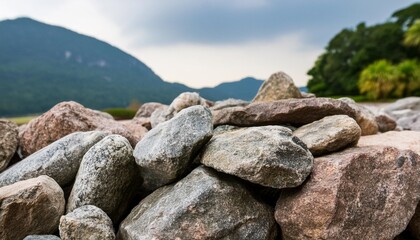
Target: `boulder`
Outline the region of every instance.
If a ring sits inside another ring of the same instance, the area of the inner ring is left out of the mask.
[[[375,118],[375,114],[368,108],[356,103],[353,99],[346,97],[338,99],[348,104],[351,108],[355,110],[356,114],[356,118],[355,119],[359,125],[361,129],[361,132],[362,136],[375,134],[378,133],[378,126],[377,122]]]
[[[104,211],[97,207],[92,205],[86,205],[75,209],[71,212],[60,218],[60,222],[59,226],[60,236],[62,240],[94,239],[107,240],[115,240],[115,235],[112,221]]]
[[[420,184],[418,180],[420,176],[420,156],[413,152],[389,147],[375,146],[376,147],[353,148],[340,152],[321,157],[315,158],[312,174],[301,188],[283,190],[277,203],[275,217],[282,230],[283,239],[392,239],[404,230],[413,215],[420,196]]]
[[[74,179],[76,175],[83,156],[91,147],[107,135],[107,133],[98,131],[93,131],[91,132],[79,132],[73,133],[51,144],[17,163],[0,173],[0,187],[14,183],[19,181],[37,177],[42,175],[46,175],[54,179],[59,185],[63,187],[70,184]]]
[[[407,130],[420,131],[420,111],[418,111],[413,114],[413,115],[406,117],[399,118],[397,121],[397,125],[402,127],[402,129]]]
[[[213,111],[213,122],[215,126],[228,124],[229,125],[246,126],[269,125],[278,125],[289,124],[295,126],[300,126],[323,118],[327,116],[343,114],[355,118],[356,114],[355,110],[351,108],[347,104],[342,101],[328,98],[305,98],[301,99],[288,99],[269,102],[260,102],[252,103],[245,107],[239,107],[227,108],[215,111]]]
[[[292,136],[292,132],[287,128],[279,126],[265,126],[261,127],[253,127],[230,130],[223,133],[217,134],[212,138],[206,146],[201,155],[201,163],[206,166],[213,168],[220,172],[222,172],[239,177],[250,182],[269,187],[276,188],[280,188],[295,187],[301,185],[308,175],[310,174],[313,162],[313,156],[302,142],[297,138]]]
[[[213,129],[212,122],[212,116],[209,110],[202,106],[194,106],[183,110],[170,120],[163,123],[149,131],[143,139],[135,146],[134,155],[137,163],[140,167],[140,171],[144,181],[143,187],[148,190],[153,190],[159,187],[174,181],[183,174],[197,154],[198,150],[211,138]]]
[[[114,120],[104,116],[96,111],[86,108],[75,102],[63,102],[56,105],[47,112],[29,122],[26,128],[22,134],[20,145],[23,156],[27,156],[63,137],[71,133],[79,131],[83,131],[102,130],[121,135],[128,138],[133,147],[140,140],[120,123]]]
[[[295,85],[291,77],[285,73],[280,71],[271,75],[268,80],[264,81],[252,102],[259,102],[274,101],[282,99],[295,98],[301,98],[302,96],[300,90]]]
[[[198,167],[178,183],[160,188],[141,201],[121,224],[118,234],[118,239],[220,239],[275,239],[276,231],[276,225],[274,221],[272,209],[268,206],[258,201],[235,179],[225,176],[220,177],[215,171],[204,167]]]
[[[26,236],[23,240],[61,240],[60,238],[54,235],[28,235],[30,236]]]
[[[176,114],[182,110],[192,106],[200,105],[206,107],[212,106],[212,103],[211,103],[205,99],[200,97],[198,93],[194,92],[185,92],[177,96],[167,108],[163,107],[153,112],[151,116],[151,123],[153,129],[155,127],[159,124],[173,118]]]
[[[384,108],[384,111],[388,113],[391,113],[395,111],[408,109],[416,111],[420,111],[420,97],[408,97],[406,98],[400,99]]]
[[[42,176],[18,182],[11,185],[0,188],[0,239],[5,240],[11,240],[22,239],[26,236],[33,234],[45,234],[54,233],[58,226],[60,216],[64,213],[65,202],[63,192],[59,185],[51,178],[47,176]]]
[[[366,136],[362,136],[359,140],[358,145],[359,147],[374,146],[388,146],[395,147],[402,150],[411,150],[415,152],[420,155],[420,133],[413,131],[390,131],[385,133],[374,135]]]
[[[381,113],[375,116],[376,124],[377,122],[379,132],[384,132],[391,131],[396,129],[397,125],[396,121],[388,115],[384,113]]]
[[[398,127],[399,125],[402,129],[409,130],[413,130],[420,131],[420,97],[408,97],[406,98],[400,99],[384,108],[383,111],[389,115],[396,120]]]
[[[168,106],[163,104],[155,102],[150,102],[148,103],[142,104],[141,106],[136,113],[135,117],[133,118],[149,118],[155,110],[160,109],[164,109]]]
[[[121,136],[117,135],[109,135],[96,144],[85,154],[81,163],[69,198],[67,204],[67,212],[70,212],[79,207],[86,205],[94,205],[104,210],[116,223],[126,210],[129,203],[135,186],[135,181],[140,182],[140,178],[137,176],[138,170],[134,159],[132,155],[133,150],[128,140]]]
[[[18,146],[19,141],[18,138],[18,126],[14,123],[8,120],[2,119],[0,119],[0,172],[6,168],[15,153]]]
[[[356,145],[361,135],[361,129],[355,120],[345,115],[336,115],[334,116],[329,116],[322,119],[303,126],[294,131],[293,135],[297,137],[304,142],[310,151],[315,157],[324,154],[341,150],[347,147]]]
[[[126,121],[120,121],[122,125],[123,126],[131,133],[134,138],[138,139],[142,139],[149,129],[151,129],[150,120],[151,119],[145,118],[134,118],[134,119]]]
[[[209,109],[213,111],[218,110],[220,110],[225,108],[234,107],[244,107],[248,105],[249,103],[250,102],[238,99],[237,99],[230,98],[225,100],[215,102],[215,104]]]

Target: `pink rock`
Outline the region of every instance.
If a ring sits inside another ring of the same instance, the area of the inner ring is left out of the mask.
[[[358,146],[362,147],[365,146],[373,146],[377,145],[384,146],[390,146],[398,148],[404,150],[411,150],[415,152],[420,155],[420,132],[412,131],[391,131],[384,133],[375,135],[363,136],[359,139]]]
[[[23,132],[20,141],[21,151],[24,156],[27,156],[57,140],[71,133],[79,131],[84,131],[99,130],[108,131],[112,133],[121,135],[127,138],[133,146],[139,141],[142,136],[138,133],[146,130],[142,126],[138,126],[135,128],[141,128],[134,131],[132,127],[128,128],[124,125],[93,110],[85,107],[78,103],[70,101],[71,102],[63,102],[56,105],[47,112],[29,122],[29,123]]]

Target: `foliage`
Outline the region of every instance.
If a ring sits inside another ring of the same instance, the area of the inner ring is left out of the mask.
[[[103,111],[107,113],[108,113],[114,117],[114,119],[119,120],[131,119],[135,116],[136,112],[135,110],[124,108],[110,108],[108,109],[104,109]]]
[[[418,20],[416,20],[412,26],[407,30],[404,36],[404,44],[407,46],[419,47],[420,49],[420,19]]]
[[[371,64],[382,59],[385,59],[392,63],[397,63],[409,59],[420,59],[420,49],[408,47],[403,45],[404,33],[407,27],[411,26],[416,18],[420,18],[420,4],[415,4],[407,8],[395,12],[390,20],[384,23],[371,26],[361,23],[354,29],[345,29],[338,33],[328,44],[324,53],[320,55],[314,65],[308,72],[311,77],[308,83],[309,91],[321,96],[340,95],[359,95],[358,81],[362,70]]]
[[[27,124],[28,123],[33,119],[39,116],[34,115],[32,116],[26,116],[10,118],[7,119],[15,123],[20,126],[21,125]]]
[[[420,96],[420,62],[416,60],[406,60],[396,65],[397,69],[399,72],[400,80],[399,78],[398,91],[395,95],[398,97],[416,95],[416,96]]]

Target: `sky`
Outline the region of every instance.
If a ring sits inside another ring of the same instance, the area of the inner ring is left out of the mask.
[[[71,30],[97,38],[117,47],[136,57],[147,65],[165,81],[182,83],[192,87],[211,87],[223,82],[234,81],[250,76],[264,80],[277,71],[283,71],[290,75],[298,86],[305,86],[309,78],[306,74],[333,36],[344,28],[352,28],[362,21],[370,25],[386,21],[392,13],[399,9],[404,8],[416,2],[408,0],[270,0],[61,0],[0,0],[0,20],[22,17],[30,17],[46,23],[65,27]]]

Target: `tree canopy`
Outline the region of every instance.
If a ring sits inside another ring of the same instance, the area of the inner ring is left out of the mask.
[[[324,53],[319,56],[314,66],[310,69],[308,73],[311,77],[308,83],[309,91],[315,93],[320,96],[343,95],[357,95],[365,91],[361,91],[363,85],[358,84],[359,78],[363,70],[370,65],[383,59],[387,61],[378,63],[381,66],[388,64],[390,65],[399,63],[407,59],[420,59],[420,49],[416,46],[402,44],[407,30],[411,29],[416,19],[420,19],[420,4],[414,4],[406,8],[395,12],[388,21],[378,25],[368,26],[362,22],[352,29],[344,29],[331,39],[326,48]],[[379,66],[374,65],[365,73],[365,77],[368,72]]]

